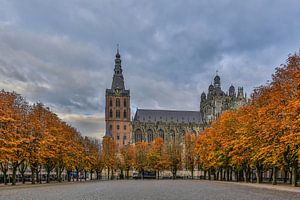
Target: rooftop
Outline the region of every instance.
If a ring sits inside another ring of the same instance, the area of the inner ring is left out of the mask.
[[[135,116],[133,121],[146,122],[166,122],[171,123],[169,122],[180,123],[201,123],[201,116],[199,111],[190,111],[170,110],[162,110],[142,109],[137,109]]]

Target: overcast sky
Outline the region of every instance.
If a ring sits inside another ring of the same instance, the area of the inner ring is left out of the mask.
[[[0,88],[10,91],[14,90],[27,98],[31,102],[41,101],[48,106],[62,118],[80,130],[82,134],[99,138],[103,136],[104,126],[105,89],[111,87],[116,46],[119,42],[126,87],[131,90],[132,111],[137,108],[199,110],[199,101],[201,93],[207,89],[218,69],[223,90],[227,91],[230,85],[243,86],[248,94],[255,88],[270,79],[275,67],[285,62],[289,53],[298,52],[300,47],[300,0],[254,0],[248,1],[214,0],[185,0],[181,1],[167,0],[48,0],[0,0]]]

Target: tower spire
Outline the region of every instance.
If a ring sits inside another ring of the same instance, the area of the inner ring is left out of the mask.
[[[117,51],[115,61],[114,73],[113,77],[112,88],[110,89],[116,90],[116,89],[120,90],[124,90],[125,88],[124,84],[124,80],[122,72],[121,60],[121,56],[119,52],[119,44],[117,44]]]
[[[117,49],[116,58],[120,58],[119,49],[119,44],[117,44]]]

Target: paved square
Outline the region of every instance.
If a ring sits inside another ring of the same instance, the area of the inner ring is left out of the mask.
[[[178,199],[197,200],[195,199],[205,200],[209,199],[216,200],[233,200],[237,199],[252,200],[268,200],[287,200],[300,199],[300,193],[264,189],[240,185],[231,184],[213,181],[187,180],[133,180],[123,181],[108,181],[92,182],[68,184],[63,183],[50,185],[30,186],[23,188],[12,187],[6,188],[0,188],[0,199],[29,200],[38,200],[45,199],[49,200],[66,199],[73,199],[86,200],[99,199],[104,200],[108,199],[113,200],[133,200],[140,199],[159,200]]]

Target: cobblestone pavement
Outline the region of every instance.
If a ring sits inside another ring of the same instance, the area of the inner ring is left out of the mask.
[[[125,181],[104,181],[69,184],[63,184],[44,185],[33,187],[28,186],[23,188],[14,187],[4,188],[0,188],[0,200],[7,200],[11,199],[18,200],[30,200],[40,200],[47,199],[51,200],[66,199],[74,199],[86,200],[99,199],[103,200],[107,199],[116,200],[129,200],[142,199],[157,200],[180,199],[185,199],[192,200],[196,199],[203,200],[209,199],[216,200],[233,200],[237,199],[250,200],[268,200],[287,200],[300,199],[300,193],[282,191],[263,188],[258,188],[245,185],[238,185],[212,181],[186,180],[131,180]]]

